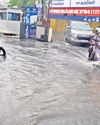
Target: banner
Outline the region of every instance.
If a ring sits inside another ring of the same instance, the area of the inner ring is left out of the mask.
[[[34,38],[36,34],[36,25],[37,21],[38,9],[35,7],[26,7],[25,10],[25,37],[28,38]]]
[[[100,8],[50,8],[49,10],[49,14],[53,14],[53,15],[55,14],[58,15],[56,14],[61,15],[67,14],[68,15],[83,16],[100,16]]]
[[[51,8],[54,7],[52,8],[56,7],[54,8],[58,7],[60,8],[67,7],[100,7],[100,0],[52,0],[52,1],[50,5]]]
[[[70,0],[52,0],[51,4],[50,2],[50,7],[69,7],[70,5]]]
[[[81,8],[77,7],[79,8],[73,8],[75,7],[71,8],[73,7],[69,8],[50,8],[49,11],[49,18],[63,19],[72,20],[86,21],[93,22],[100,22],[100,8],[89,8],[91,7],[87,8],[83,8],[79,7]]]
[[[100,7],[100,0],[71,0],[71,7]]]

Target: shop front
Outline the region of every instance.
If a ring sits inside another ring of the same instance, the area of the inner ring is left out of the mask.
[[[91,26],[95,29],[100,23],[100,4],[99,0],[52,0],[51,5],[50,3],[49,14],[49,18],[51,21],[51,25],[54,25],[52,24],[54,21],[55,19],[55,22],[59,22],[59,20],[64,20],[62,21],[67,23],[68,20],[73,20],[84,21],[89,22]],[[54,26],[53,29],[55,29]]]

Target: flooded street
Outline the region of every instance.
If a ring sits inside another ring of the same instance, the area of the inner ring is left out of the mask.
[[[64,42],[56,41],[52,43],[48,43],[35,41],[21,41],[8,38],[0,38],[0,46],[4,47],[7,53],[6,59],[0,56],[0,116],[0,125],[100,125],[100,70],[92,66],[87,60],[88,48],[82,47],[72,46]]]

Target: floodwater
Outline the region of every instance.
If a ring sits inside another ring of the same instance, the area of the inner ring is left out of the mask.
[[[7,38],[2,37],[0,40],[0,46],[4,47],[7,53],[7,58],[0,57],[0,125],[100,125],[100,70],[87,61],[88,48],[82,47],[72,46],[64,42],[56,41],[52,43],[41,42],[29,40],[23,41]]]

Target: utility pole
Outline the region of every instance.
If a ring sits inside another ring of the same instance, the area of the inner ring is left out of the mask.
[[[48,7],[47,12],[48,10],[47,15],[47,20],[49,24],[49,13],[50,5],[52,1],[53,0],[48,0]]]
[[[71,7],[71,0],[70,1],[69,5],[70,4],[69,6]]]
[[[44,12],[44,2],[45,1],[41,0],[42,8],[42,18],[43,20]]]

